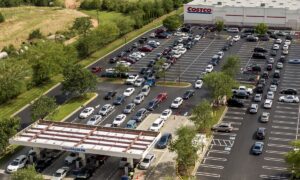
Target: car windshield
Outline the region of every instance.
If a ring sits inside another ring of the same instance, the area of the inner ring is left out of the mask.
[[[125,93],[126,92],[127,93],[131,92],[131,89],[126,89]]]
[[[175,101],[172,103],[177,104],[179,103],[179,100],[173,100]]]
[[[118,97],[117,99],[118,101],[122,100],[122,97]]]
[[[260,146],[259,145],[255,145],[254,148],[254,149],[259,150],[260,148]]]
[[[95,121],[95,118],[91,118],[90,121]]]
[[[132,105],[128,105],[127,104],[126,109],[131,109],[132,107]]]
[[[142,162],[145,163],[149,163],[150,161],[150,160],[145,158],[145,160],[144,158]]]
[[[166,116],[170,113],[168,111],[164,111],[162,114],[164,116]]]
[[[106,111],[107,109],[107,107],[102,107],[101,111]]]
[[[142,92],[146,92],[147,90],[148,89],[144,88],[143,87]]]
[[[108,92],[107,96],[108,95],[109,96],[113,94],[113,92]]]
[[[11,165],[16,166],[20,163],[17,161],[13,161],[11,164]]]
[[[57,172],[53,175],[56,177],[61,177],[62,174]]]
[[[136,116],[141,116],[142,114],[142,112],[140,111],[136,113]]]
[[[158,127],[160,125],[156,123],[154,123],[153,122],[152,127]]]
[[[161,143],[165,143],[167,140],[167,136],[162,136],[162,138],[160,140]]]
[[[116,120],[117,121],[121,121],[122,117],[116,117],[115,121]]]
[[[86,109],[82,112],[84,113],[88,113],[90,111]]]

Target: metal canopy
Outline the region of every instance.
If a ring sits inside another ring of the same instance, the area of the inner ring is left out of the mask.
[[[137,159],[143,158],[148,153],[150,149],[157,141],[161,135],[159,132],[137,130],[117,128],[103,127],[63,122],[56,122],[41,120],[39,120],[17,134],[9,140],[10,144],[42,148],[84,153],[95,154],[119,157],[123,157]]]

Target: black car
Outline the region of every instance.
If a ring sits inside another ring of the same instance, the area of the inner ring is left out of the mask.
[[[255,91],[257,92],[255,93],[263,93],[264,87],[264,85],[262,84],[258,84],[256,87]]]
[[[219,59],[217,59],[213,58],[210,63],[211,64],[214,66],[217,66],[219,63]]]
[[[274,39],[278,39],[278,36],[277,35],[272,33],[272,34],[269,35],[269,37]]]
[[[93,169],[89,168],[83,168],[77,173],[76,177],[76,180],[79,179],[77,180],[82,179],[89,179],[93,174]]]
[[[278,61],[284,63],[285,62],[286,58],[285,56],[281,56]]]
[[[112,57],[114,58],[110,58],[109,62],[112,63],[114,63],[118,61],[118,57]]]
[[[287,35],[286,38],[288,40],[292,40],[293,39],[291,35]]]
[[[118,56],[118,57],[122,57],[126,55],[126,53],[127,52],[123,51],[119,53]]]
[[[263,36],[259,36],[259,40],[262,41],[269,41],[270,40],[269,36],[265,35],[261,35]]]
[[[233,97],[235,98],[242,99],[248,99],[249,98],[249,94],[248,93],[243,91],[238,91],[240,92],[235,93]]]
[[[280,80],[278,79],[273,79],[271,82],[272,85],[277,85],[278,86],[280,82]]]
[[[226,44],[224,47],[223,45],[222,51],[227,51],[229,48],[228,44],[227,46]]]
[[[250,42],[257,42],[258,40],[258,38],[252,35],[248,35],[250,36],[247,36],[246,40]]]
[[[269,74],[268,71],[264,71],[262,75],[262,78],[267,79],[269,78]]]
[[[114,91],[111,91],[107,92],[107,93],[104,97],[105,100],[109,100],[113,98],[116,94],[116,92]]]
[[[271,50],[270,53],[271,56],[276,56],[277,54],[277,50]]]
[[[184,93],[182,98],[185,100],[189,99],[190,97],[194,96],[195,92],[194,90],[188,90]]]
[[[125,96],[117,96],[113,103],[115,105],[121,105],[125,100]]]
[[[158,107],[159,105],[159,101],[156,99],[151,100],[148,104],[147,109],[147,110],[152,111]]]
[[[257,84],[262,84],[264,86],[266,83],[266,79],[265,78],[261,78],[261,80],[260,78]]]
[[[261,140],[265,139],[266,131],[265,132],[266,129],[262,127],[259,127],[256,132],[256,139]]]
[[[172,134],[170,133],[166,133],[164,134],[163,134],[156,144],[156,148],[161,149],[162,149],[166,148],[171,141],[172,139]]]
[[[156,63],[155,60],[150,60],[147,66],[149,67],[153,67],[155,64]]]
[[[227,105],[231,107],[244,107],[244,105],[243,101],[242,101],[239,99],[233,98],[231,98],[227,100]]]
[[[138,121],[136,122],[140,122],[147,116],[148,112],[145,108],[142,108],[138,110],[138,111],[132,119]]]
[[[280,71],[279,70],[275,70],[274,75],[273,73],[273,78],[280,78]]]
[[[246,32],[248,33],[243,33],[241,34],[241,38],[244,38],[250,35],[253,35],[253,33]]]
[[[46,159],[41,159],[36,162],[35,168],[37,172],[41,172],[47,168],[52,162],[52,158],[44,158]]]
[[[143,75],[148,69],[147,67],[143,67],[143,69],[142,67],[139,73]]]
[[[265,53],[269,51],[264,48],[260,47],[255,47],[253,51],[256,52],[258,52]]]
[[[254,54],[253,52],[252,58],[259,59],[266,59],[267,58],[265,54],[261,53],[259,53],[255,52]]]
[[[297,95],[297,90],[295,89],[290,89],[292,88],[288,89],[285,89],[280,91],[281,94],[292,95]]]

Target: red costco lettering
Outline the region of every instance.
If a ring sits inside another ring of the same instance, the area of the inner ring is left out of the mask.
[[[188,13],[198,13],[207,14],[211,14],[212,13],[212,9],[208,8],[200,8],[188,7],[187,9]]]

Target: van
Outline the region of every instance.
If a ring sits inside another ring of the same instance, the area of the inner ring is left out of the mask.
[[[126,128],[132,129],[136,129],[137,125],[136,120],[129,120],[127,123]]]

